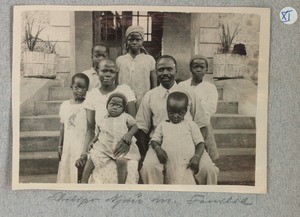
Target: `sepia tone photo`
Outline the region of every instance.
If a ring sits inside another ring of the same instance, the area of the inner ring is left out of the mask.
[[[14,8],[13,85],[13,189],[123,190],[198,191],[221,192],[266,193],[267,160],[267,120],[270,17],[268,9],[257,8],[140,7],[110,6],[100,7],[20,6]]]

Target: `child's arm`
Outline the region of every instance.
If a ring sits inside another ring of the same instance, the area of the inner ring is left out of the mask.
[[[203,142],[199,142],[201,143],[197,144],[195,152],[195,155],[191,158],[187,168],[191,168],[195,173],[196,174],[198,173],[199,169],[199,164],[200,160],[205,148],[205,143]]]
[[[123,136],[122,140],[129,145],[131,144],[132,137],[137,133],[138,129],[137,124],[133,124],[135,125],[129,126],[129,131]]]
[[[132,124],[134,125],[128,126],[129,130],[122,138],[118,143],[114,151],[115,158],[121,156],[123,154],[127,154],[130,149],[131,141],[133,136],[138,130],[137,124]]]
[[[152,89],[156,87],[157,87],[157,75],[155,70],[154,70],[150,72],[150,76],[151,88]]]
[[[96,130],[97,133],[93,139],[89,144],[88,151],[92,149],[94,144],[98,141],[98,136],[99,138],[100,130],[98,126],[97,128],[97,132]]]
[[[58,155],[60,161],[61,159],[63,149],[64,133],[64,125],[65,124],[61,123],[60,134],[58,148]]]
[[[85,147],[83,152],[80,157],[76,162],[75,165],[76,167],[83,166],[84,166],[87,159],[87,154],[90,142],[92,141],[95,136],[95,111],[93,110],[86,109],[87,125],[87,129],[84,142],[84,147]]]
[[[92,172],[94,169],[94,165],[92,160],[91,159],[90,157],[87,161],[85,166],[84,169],[82,177],[81,183],[88,183],[89,178],[92,173]]]
[[[165,150],[162,149],[160,144],[156,141],[155,140],[151,140],[150,144],[153,149],[154,149],[161,164],[165,164],[167,162],[168,158],[167,153],[166,154]]]

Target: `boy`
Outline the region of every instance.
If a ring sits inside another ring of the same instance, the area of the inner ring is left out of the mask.
[[[108,47],[104,44],[102,44],[98,43],[98,44],[93,45],[91,52],[92,54],[91,59],[92,57],[92,64],[93,64],[92,68],[83,72],[82,73],[88,76],[89,80],[90,80],[89,91],[94,88],[97,87],[97,88],[100,87],[100,83],[98,75],[98,67],[101,60],[108,58],[109,52],[109,51]]]
[[[197,125],[192,121],[183,119],[188,110],[188,96],[182,92],[171,92],[167,99],[167,112],[169,120],[161,122],[157,127],[150,142],[151,147],[155,152],[160,163],[164,165],[165,173],[165,184],[196,184],[193,174],[197,174],[199,170],[199,165],[200,159],[204,151],[204,141],[201,133]]]

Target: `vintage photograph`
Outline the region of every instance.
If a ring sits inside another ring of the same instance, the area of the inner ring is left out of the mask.
[[[268,8],[231,8],[104,6],[91,7],[69,6],[19,6],[14,8],[13,83],[13,189],[128,190],[192,191],[266,193],[267,167],[267,120],[270,18]]]

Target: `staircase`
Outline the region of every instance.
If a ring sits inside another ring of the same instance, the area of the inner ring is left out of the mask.
[[[60,126],[58,113],[60,105],[62,101],[70,98],[72,93],[70,87],[50,87],[49,90],[48,100],[35,102],[34,109],[34,116],[21,117],[20,126],[20,183],[34,182],[41,183],[52,183],[56,181],[56,176],[59,160],[58,162],[57,150]],[[238,114],[238,102],[229,102],[223,101],[223,89],[218,89],[219,97],[217,112],[211,119],[220,156],[217,165],[220,171],[218,184],[227,185],[254,185],[255,169],[255,148],[256,144],[255,123],[255,118]]]

